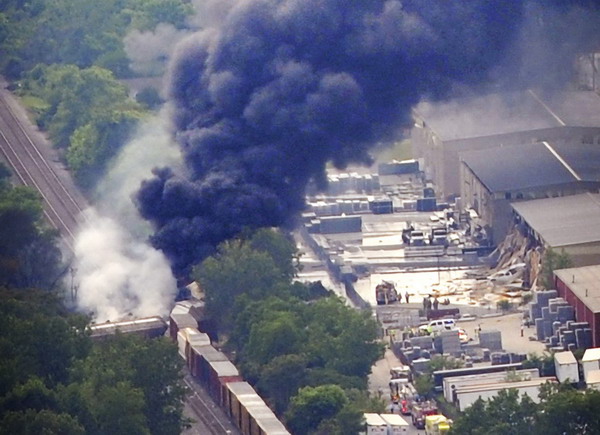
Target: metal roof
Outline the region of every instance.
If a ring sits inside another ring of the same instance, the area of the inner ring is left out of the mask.
[[[467,393],[498,390],[505,389],[516,389],[534,386],[539,386],[544,384],[547,382],[556,382],[556,377],[544,377],[542,378],[536,378],[524,381],[508,382],[500,382],[487,384],[463,386],[456,389],[456,393],[459,395]]]
[[[210,366],[212,367],[217,374],[218,377],[233,376],[239,376],[239,372],[233,363],[229,361],[209,361]]]
[[[471,170],[490,192],[500,192],[522,190],[546,186],[560,185],[579,181],[562,159],[555,154],[552,145],[544,143],[535,143],[515,146],[498,147],[480,151],[465,152],[460,154],[461,159]]]
[[[591,91],[556,92],[552,95],[530,90],[522,92],[510,92],[502,94],[493,94],[453,100],[445,102],[421,102],[415,109],[416,114],[424,120],[427,126],[431,128],[437,136],[444,140],[452,140],[508,134],[516,132],[565,127],[600,127],[600,96]]]
[[[571,351],[566,351],[562,352],[556,352],[554,355],[555,361],[562,365],[565,364],[577,364],[577,361],[574,355]]]
[[[585,351],[581,361],[584,362],[589,362],[596,361],[600,360],[600,348],[590,348]]]
[[[593,312],[596,313],[600,312],[600,265],[589,266],[576,268],[562,269],[554,271],[555,275],[567,286],[585,306]],[[586,356],[591,349],[587,349],[583,361],[586,361]],[[598,357],[600,360],[600,352]],[[591,351],[588,358],[592,353]]]
[[[586,194],[572,195],[563,197],[542,199],[512,203],[512,207],[543,240],[551,247],[563,247],[580,244],[596,242],[600,241],[600,195],[587,193]]]
[[[364,419],[367,425],[372,426],[387,426],[387,424],[385,421],[379,414],[375,413],[364,413]]]

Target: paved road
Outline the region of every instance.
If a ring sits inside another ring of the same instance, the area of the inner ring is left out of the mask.
[[[69,174],[61,163],[56,152],[51,145],[28,118],[25,110],[6,88],[7,83],[0,77],[0,158],[10,166],[15,176],[14,181],[20,184],[32,187],[39,192],[43,200],[44,214],[49,223],[60,232],[67,247],[72,251],[76,232],[81,218],[81,211],[87,207],[87,202],[75,186]]]

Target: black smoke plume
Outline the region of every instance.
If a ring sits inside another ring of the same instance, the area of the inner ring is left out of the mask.
[[[173,111],[174,134],[184,153],[187,173],[178,175],[168,168],[156,169],[153,178],[144,183],[136,198],[142,215],[156,225],[152,243],[168,255],[177,273],[188,272],[190,266],[212,252],[218,243],[237,234],[244,227],[286,226],[303,209],[305,188],[310,179],[322,185],[327,161],[341,168],[350,163],[369,162],[368,147],[387,140],[410,122],[410,108],[422,98],[435,99],[445,98],[456,85],[472,86],[483,82],[491,67],[500,64],[510,45],[516,39],[525,11],[525,2],[516,0],[239,0],[218,27],[194,35],[179,45],[171,66],[169,95]]]

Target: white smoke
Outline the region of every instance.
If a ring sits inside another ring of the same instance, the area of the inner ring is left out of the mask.
[[[178,149],[172,144],[162,116],[149,121],[142,125],[136,137],[124,147],[98,189],[95,207],[86,211],[84,223],[75,243],[74,279],[77,286],[77,304],[85,312],[91,313],[97,322],[120,320],[129,316],[142,317],[167,314],[173,302],[177,287],[168,262],[164,255],[150,246],[146,241],[150,230],[147,223],[140,218],[130,196],[138,189],[141,180],[148,177],[153,167],[159,165],[177,165],[180,160]]]
[[[163,23],[159,23],[153,31],[144,31],[134,30],[125,36],[124,41],[124,48],[130,61],[130,67],[135,73],[146,76],[157,76],[163,74],[171,52],[173,48],[181,39],[190,34],[190,30],[183,30],[177,29],[170,24]]]
[[[181,40],[201,29],[206,29],[216,26],[223,21],[228,12],[235,4],[236,0],[192,0],[193,12],[187,19],[187,29],[178,29],[167,23],[159,23],[153,31],[145,31],[133,30],[124,37],[124,49],[130,61],[130,67],[135,73],[145,76],[158,76],[164,73],[174,48]]]

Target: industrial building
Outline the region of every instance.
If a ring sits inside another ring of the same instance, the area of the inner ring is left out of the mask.
[[[513,222],[511,203],[546,198],[553,198],[590,192],[597,192],[600,188],[600,146],[571,143],[552,143],[544,141],[539,143],[502,147],[461,154],[461,198],[463,206],[474,209],[478,214],[483,224],[488,225],[491,230],[491,237],[495,245],[504,239]]]
[[[438,196],[447,197],[458,195],[460,191],[459,169],[461,153],[514,145],[519,146],[526,144],[547,141],[553,144],[573,143],[584,144],[600,144],[600,96],[590,91],[557,92],[550,95],[530,90],[529,91],[487,95],[436,103],[422,102],[413,110],[414,124],[411,133],[414,157],[424,159],[424,170],[426,177],[434,182],[438,190]]]
[[[574,266],[579,267],[600,264],[600,195],[587,193],[578,195],[518,202],[512,204],[516,220],[522,223],[525,232],[541,246],[559,251],[565,251],[570,257]]]
[[[555,271],[555,285],[559,295],[567,301],[575,310],[575,317],[578,322],[587,322],[592,330],[592,347],[600,347],[600,265],[582,267],[563,269]]]

